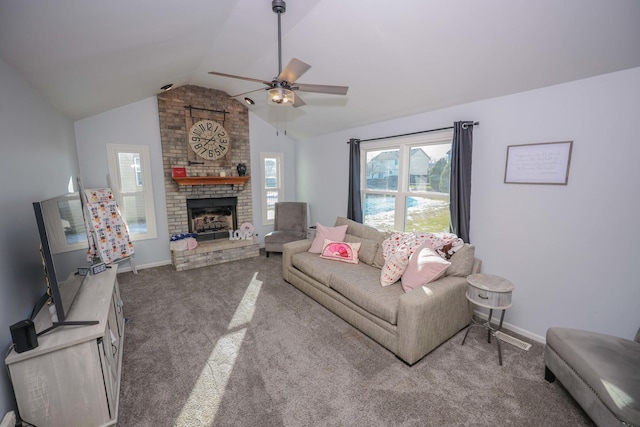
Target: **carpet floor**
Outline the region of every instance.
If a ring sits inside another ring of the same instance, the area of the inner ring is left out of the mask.
[[[543,345],[505,331],[533,345],[528,352],[503,342],[503,366],[499,366],[496,343],[487,344],[486,333],[474,327],[462,347],[463,330],[411,367],[282,279],[280,254],[272,254],[268,259],[264,256],[181,272],[175,272],[171,265],[118,274],[126,321],[118,427],[275,426],[590,426],[594,425],[558,381],[551,384],[544,380]]]

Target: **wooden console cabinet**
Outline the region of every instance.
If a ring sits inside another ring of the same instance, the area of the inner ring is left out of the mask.
[[[98,275],[86,277],[74,302],[66,320],[75,321],[98,320],[98,325],[72,326],[62,326],[38,337],[38,347],[22,353],[11,352],[4,361],[9,369],[21,418],[35,426],[47,426],[82,427],[115,425],[117,420],[124,334],[123,304],[120,297],[116,274],[117,264]],[[47,305],[35,317],[36,332],[40,332],[52,324]]]

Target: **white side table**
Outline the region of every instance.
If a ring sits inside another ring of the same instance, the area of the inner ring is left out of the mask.
[[[515,288],[512,282],[508,280],[498,276],[487,274],[473,274],[467,277],[468,285],[468,289],[466,295],[467,299],[474,304],[489,309],[489,315],[487,321],[483,323],[479,323],[473,320],[466,332],[461,345],[464,345],[467,336],[472,327],[477,326],[487,329],[488,341],[491,344],[491,336],[501,329],[502,327],[506,309],[512,305],[511,298],[512,292]],[[491,323],[493,311],[495,309],[502,310],[500,321],[497,328],[494,328]],[[496,337],[499,359],[499,364],[502,365],[502,358],[500,340]]]

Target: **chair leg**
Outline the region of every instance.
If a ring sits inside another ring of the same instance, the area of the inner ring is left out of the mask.
[[[266,258],[270,257],[269,256],[269,252],[265,252],[266,254]]]
[[[555,374],[547,367],[545,365],[545,380],[549,382],[550,383],[554,382],[556,378]]]

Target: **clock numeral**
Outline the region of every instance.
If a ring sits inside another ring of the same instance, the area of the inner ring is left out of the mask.
[[[195,149],[199,149],[203,147],[204,146],[200,143],[196,143],[198,144],[194,144],[193,147]]]
[[[197,136],[198,137],[200,137],[203,133],[198,127],[192,129],[191,133]]]
[[[195,142],[199,142],[201,139],[201,138],[197,136],[193,136],[192,135],[191,140]]]
[[[218,143],[218,148],[223,152],[227,150],[227,147],[223,145],[219,144]]]
[[[208,131],[212,130],[212,126],[213,127],[211,122],[207,122],[207,130],[210,130]]]

